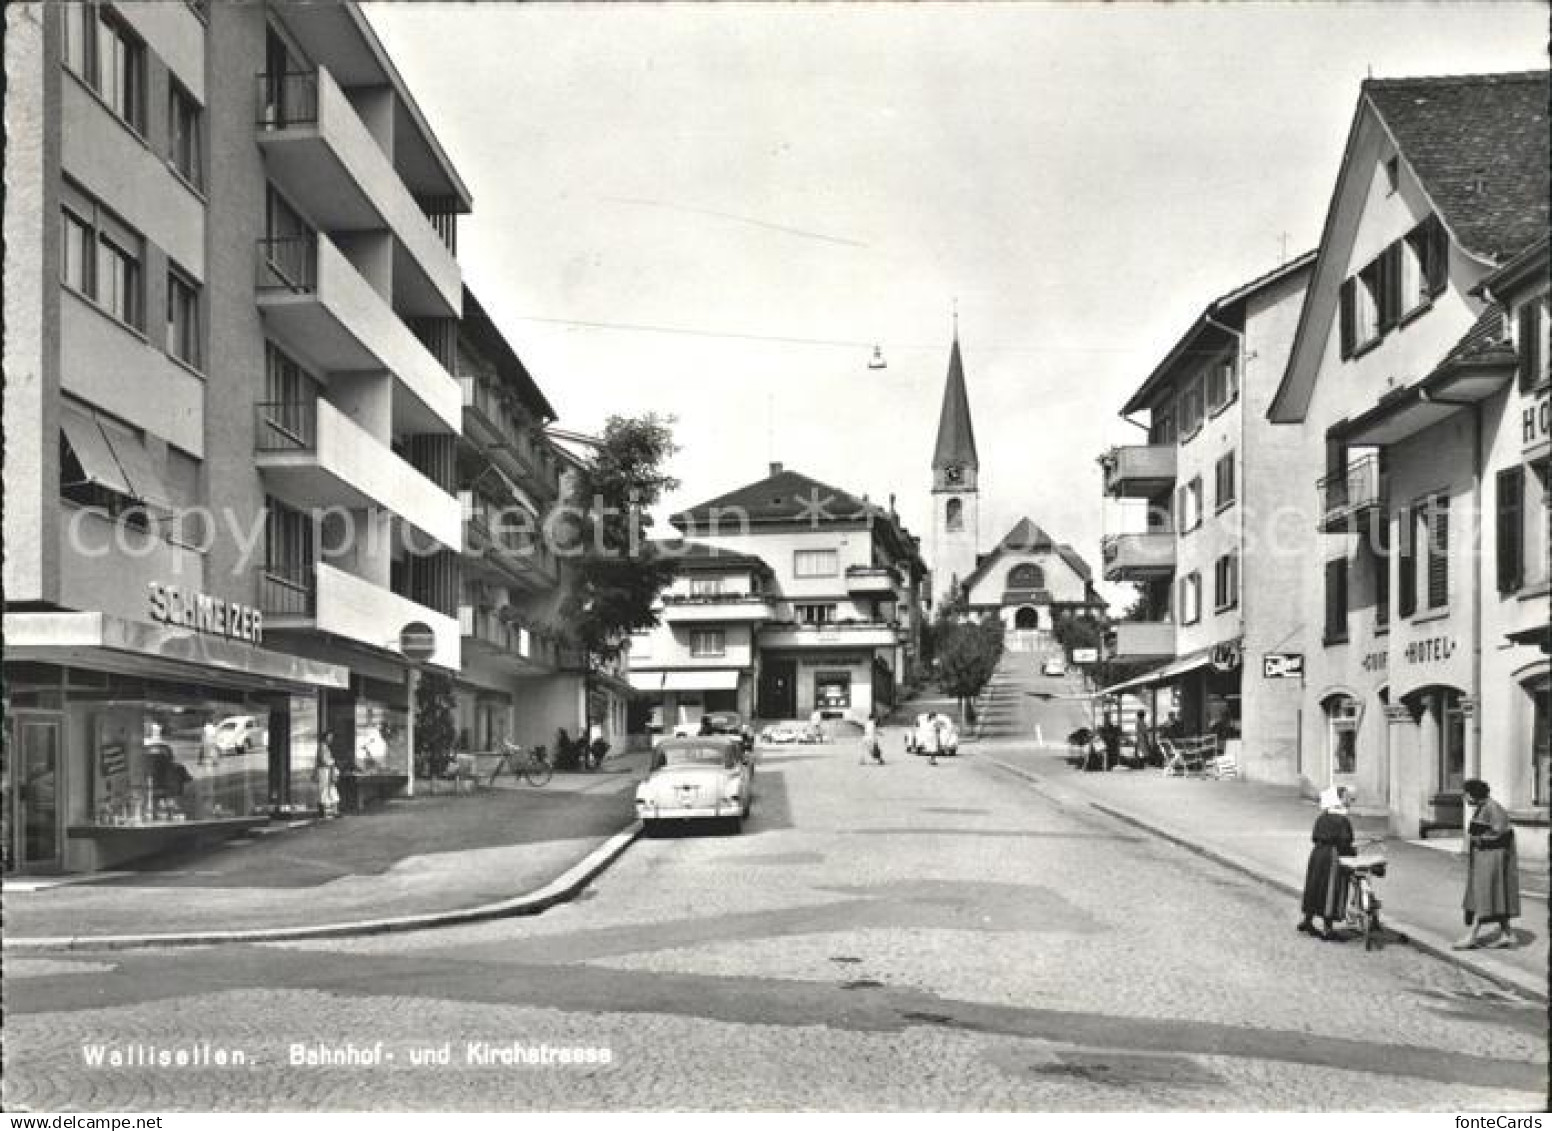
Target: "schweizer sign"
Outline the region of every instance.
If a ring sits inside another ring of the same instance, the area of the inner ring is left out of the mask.
[[[1268,653],[1263,655],[1263,677],[1267,679],[1286,678],[1302,678],[1304,674],[1304,655],[1299,653]]]
[[[405,659],[412,663],[419,664],[428,661],[436,652],[436,638],[434,630],[424,622],[412,621],[403,626],[399,634],[399,648]]]

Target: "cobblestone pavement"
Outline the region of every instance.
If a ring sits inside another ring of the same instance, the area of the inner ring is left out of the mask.
[[[641,840],[579,900],[538,917],[372,939],[8,959],[4,1097],[10,1109],[663,1109],[1434,1110],[1539,1108],[1545,1100],[1545,1015],[1464,972],[1401,945],[1372,953],[1295,934],[1296,909],[1270,889],[1083,808],[1066,809],[974,757],[858,766],[855,744],[762,751],[754,814],[742,835],[674,835]],[[246,1064],[88,1068],[82,1047],[94,1041],[121,1050],[243,1054]],[[609,1063],[510,1063],[542,1046],[609,1050]],[[288,1064],[292,1046],[373,1058],[380,1062],[327,1067]]]

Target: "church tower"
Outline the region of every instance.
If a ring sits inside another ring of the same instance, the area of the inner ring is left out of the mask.
[[[934,517],[932,545],[933,597],[934,607],[940,607],[969,576],[976,566],[979,541],[979,466],[956,326],[932,464]]]

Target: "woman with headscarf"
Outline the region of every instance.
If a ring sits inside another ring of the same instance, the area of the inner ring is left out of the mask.
[[[1340,857],[1354,855],[1354,831],[1347,816],[1346,797],[1342,788],[1331,786],[1322,792],[1319,803],[1322,811],[1314,825],[1311,836],[1313,846],[1308,861],[1301,907],[1303,917],[1296,928],[1302,933],[1317,934],[1313,921],[1317,915],[1325,921],[1324,929],[1318,933],[1327,941],[1335,938],[1334,923],[1343,918],[1347,894],[1347,876],[1338,861]]]
[[[1468,827],[1467,879],[1463,903],[1465,921],[1471,928],[1468,935],[1454,944],[1455,949],[1492,948],[1509,948],[1515,945],[1509,920],[1521,914],[1517,860],[1513,829],[1508,815],[1502,805],[1490,797],[1489,786],[1482,780],[1472,779],[1463,783],[1463,790],[1474,807]],[[1500,931],[1485,940],[1481,937],[1482,927],[1495,923]]]

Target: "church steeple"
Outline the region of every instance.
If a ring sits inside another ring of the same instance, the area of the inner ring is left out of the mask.
[[[978,470],[978,459],[957,331],[953,342],[932,465],[934,472],[940,472],[952,465],[964,470]]]

